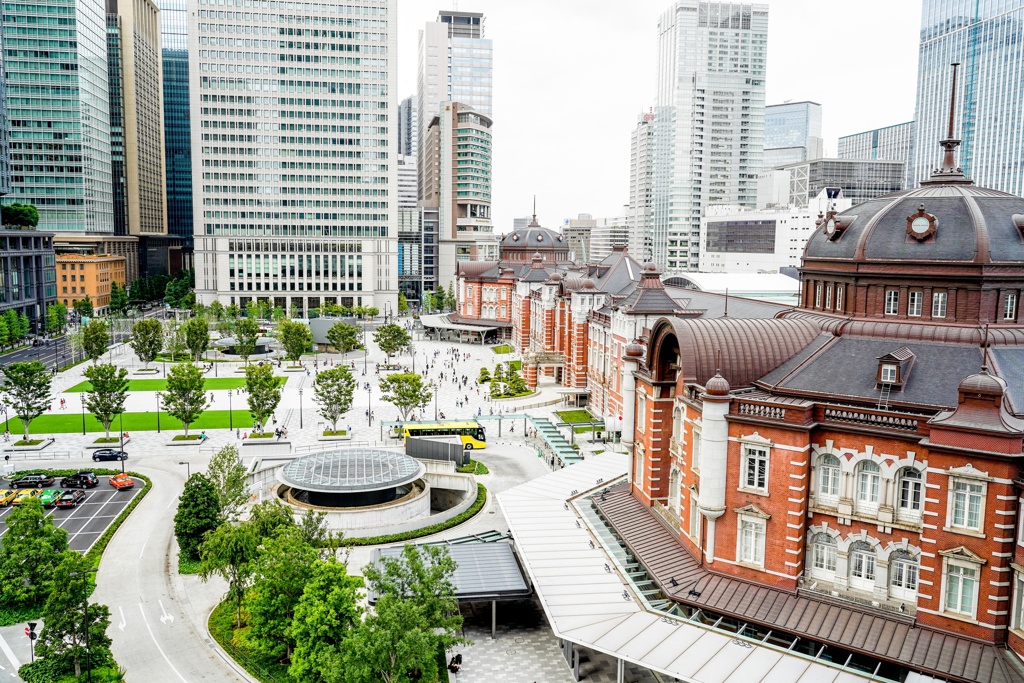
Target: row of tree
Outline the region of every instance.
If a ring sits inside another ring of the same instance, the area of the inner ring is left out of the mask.
[[[492,375],[485,366],[481,368],[478,379],[480,383],[490,383],[489,395],[494,398],[513,397],[528,394],[530,390],[523,376],[509,365],[497,363]]]
[[[0,349],[9,346],[13,346],[28,337],[31,326],[28,317],[23,313],[16,312],[12,309],[7,309],[0,317]]]
[[[205,580],[218,575],[228,583],[227,597],[234,609],[236,629],[244,629],[244,643],[252,650],[286,664],[293,680],[314,683],[363,683],[438,679],[437,653],[465,641],[459,635],[462,623],[451,579],[456,567],[445,548],[405,546],[400,558],[385,560],[362,570],[367,584],[377,599],[373,612],[361,608],[363,580],[349,574],[341,535],[326,528],[325,513],[308,510],[298,523],[288,508],[272,500],[251,507],[245,522],[238,519],[246,498],[245,473],[235,448],[229,445],[212,458],[207,474],[197,473],[188,478],[175,518],[175,532],[183,559],[200,563],[200,576]]]
[[[426,312],[435,311],[443,311],[447,309],[455,310],[457,304],[457,300],[453,284],[449,283],[447,293],[444,288],[439,287],[435,292],[425,291],[423,293],[421,304],[421,309]]]

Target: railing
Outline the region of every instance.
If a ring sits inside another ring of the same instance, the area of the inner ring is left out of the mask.
[[[12,462],[18,460],[22,461],[35,460],[54,460],[80,458],[91,458],[91,454],[88,454],[84,451],[11,451],[2,453],[6,462]]]
[[[738,405],[738,413],[741,415],[764,418],[781,420],[785,419],[786,413],[786,409],[781,407],[756,403],[740,402]]]
[[[905,417],[890,414],[869,412],[861,410],[834,408],[825,408],[823,414],[824,420],[855,424],[914,432],[918,431],[918,418],[909,416]]]
[[[659,500],[652,500],[652,509],[669,524],[674,529],[678,532],[681,531],[681,523],[679,518],[671,509],[666,506]]]

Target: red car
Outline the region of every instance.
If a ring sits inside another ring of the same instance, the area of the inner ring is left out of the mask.
[[[109,483],[116,489],[121,490],[133,488],[135,484],[134,480],[126,473],[119,473],[109,478]]]
[[[67,492],[63,495],[55,502],[55,506],[59,508],[74,508],[87,497],[83,490],[74,490]]]

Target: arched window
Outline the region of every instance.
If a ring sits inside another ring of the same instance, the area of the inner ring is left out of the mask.
[[[899,516],[904,518],[919,519],[922,513],[923,501],[923,480],[921,472],[912,468],[905,468],[900,472],[899,479],[898,512]]]
[[[670,472],[669,483],[669,507],[671,512],[676,516],[680,516],[681,498],[681,490],[680,471],[674,464]]]
[[[811,568],[811,573],[815,576],[832,580],[835,574],[837,559],[837,545],[835,540],[826,533],[817,533],[812,537],[810,562]]]
[[[919,559],[907,551],[899,550],[890,555],[889,586],[890,595],[895,598],[912,602],[916,604],[919,572]]]
[[[825,499],[821,502],[834,503],[838,500],[839,494],[841,472],[839,459],[832,455],[827,454],[820,457],[818,463],[818,484],[817,491],[819,498]]]
[[[857,496],[858,508],[877,509],[879,503],[881,474],[880,466],[871,461],[867,460],[860,463],[858,467],[857,488]]]
[[[673,411],[672,415],[673,419],[672,430],[672,438],[678,443],[682,440],[683,428],[683,423],[682,412],[677,406]]]
[[[873,591],[875,584],[876,558],[875,550],[866,542],[860,541],[853,544],[850,551],[850,587],[866,591]]]

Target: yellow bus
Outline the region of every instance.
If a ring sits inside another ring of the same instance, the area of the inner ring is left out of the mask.
[[[475,421],[444,421],[442,422],[425,422],[405,424],[402,435],[406,438],[411,437],[456,436],[460,438],[465,450],[482,449],[486,447],[485,428]]]

